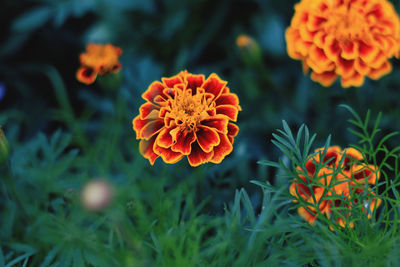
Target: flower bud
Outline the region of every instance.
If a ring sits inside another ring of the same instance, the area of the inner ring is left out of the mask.
[[[262,60],[262,55],[260,47],[258,43],[252,38],[247,35],[243,34],[242,34],[237,37],[236,42],[237,45],[240,50],[240,53],[242,58],[245,63],[251,65],[255,65],[259,64]]]
[[[81,199],[83,204],[85,208],[91,211],[98,211],[102,210],[107,207],[110,203],[112,199],[113,195],[113,190],[111,185],[107,182],[103,180],[92,180],[85,185],[82,191],[81,195]]]
[[[0,128],[0,164],[4,162],[8,159],[9,155],[9,147],[8,142],[2,130],[1,125]]]

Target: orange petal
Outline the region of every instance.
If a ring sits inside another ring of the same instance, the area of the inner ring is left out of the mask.
[[[227,82],[220,79],[217,74],[213,73],[207,78],[207,79],[202,86],[205,90],[205,92],[213,94],[216,97],[214,98],[218,98],[222,92],[222,91],[227,83]]]
[[[307,25],[301,24],[299,28],[299,32],[302,39],[309,42],[312,42],[316,33],[314,30],[314,32],[309,30],[307,27]]]
[[[153,101],[156,96],[161,96],[165,99],[167,99],[167,98],[163,93],[163,91],[165,87],[165,85],[158,81],[154,81],[156,82],[151,83],[147,90],[142,94],[142,98],[150,102],[155,102]]]
[[[362,165],[360,165],[354,170],[352,176],[353,174],[354,179],[361,184],[365,184],[366,180],[368,184],[370,184],[375,185],[377,180],[376,168],[372,165],[366,165],[368,166]]]
[[[76,74],[76,76],[77,80],[88,85],[94,82],[97,76],[97,72],[93,69],[88,67],[82,67],[80,68],[79,68]]]
[[[201,148],[204,152],[208,152],[212,151],[213,147],[217,146],[220,143],[220,139],[218,134],[214,130],[210,128],[205,126],[199,125],[198,127],[198,131],[196,132],[196,136],[197,142]]]
[[[336,166],[340,159],[341,148],[338,146],[330,146],[326,151],[324,159],[323,157],[322,163],[324,163],[328,161],[329,160],[328,166]],[[315,150],[316,154],[315,159],[316,162],[320,162],[320,157],[323,156],[325,148],[320,148]]]
[[[112,67],[111,72],[116,73],[117,73],[122,69],[122,65],[119,63],[118,63],[113,66]]]
[[[145,119],[151,114],[153,110],[154,110],[158,111],[160,108],[152,103],[146,102],[139,108],[140,118],[144,120]]]
[[[139,144],[139,151],[142,156],[150,161],[150,164],[153,165],[155,161],[159,156],[153,151],[153,147],[155,142],[156,137],[154,135],[151,139],[147,140],[141,140]]]
[[[173,88],[175,85],[183,83],[183,82],[182,78],[178,75],[175,76],[167,78],[166,77],[162,78],[163,83],[169,88]]]
[[[201,121],[200,120],[200,124],[214,129],[218,132],[225,134],[229,133],[228,132],[228,121],[229,121],[225,116],[219,115],[216,116],[207,118]]]
[[[216,107],[216,113],[218,114],[222,114],[228,116],[232,121],[236,121],[237,119],[238,113],[238,109],[230,105],[221,105]]]
[[[343,160],[343,165],[347,170],[351,169],[350,162],[352,165],[357,164],[357,161],[359,161],[363,160],[363,156],[362,156],[361,152],[355,149],[350,147],[351,148],[347,148],[343,151],[343,155],[344,159],[340,159]]]
[[[217,106],[223,105],[227,105],[238,106],[239,104],[239,99],[237,95],[233,93],[228,93],[230,94],[223,94],[215,101]]]
[[[158,120],[153,120],[147,123],[141,130],[139,134],[140,138],[143,139],[148,139],[160,131],[161,131],[164,126],[164,121],[161,119],[156,119]]]
[[[342,77],[341,80],[341,84],[343,88],[347,88],[352,86],[356,87],[360,87],[364,83],[365,77],[362,75],[356,72],[350,77]]]
[[[370,68],[361,58],[357,58],[354,63],[354,67],[356,70],[356,71],[362,75],[366,75],[370,72]]]
[[[173,139],[171,134],[170,132],[176,127],[168,127],[170,128],[165,128],[161,130],[156,139],[156,142],[160,147],[167,148],[171,147],[173,144]]]
[[[228,123],[228,135],[231,136],[237,136],[237,135],[239,131],[239,127],[236,125],[232,123]]]
[[[340,46],[342,50],[341,55],[341,57],[347,60],[354,59],[358,57],[358,44],[352,41],[345,41],[340,43]]]
[[[347,60],[341,57],[339,57],[336,63],[336,73],[342,76],[343,77],[350,77],[354,75],[355,71],[354,64],[354,60]]]
[[[333,83],[336,79],[338,75],[334,72],[336,71],[329,71],[325,72],[318,74],[314,72],[312,72],[310,77],[311,77],[312,80],[318,82],[322,85],[326,87],[327,87],[333,84]]]
[[[188,83],[187,88],[192,89],[192,90],[194,94],[196,93],[196,89],[201,86],[204,82],[205,80],[205,76],[201,74],[199,75],[192,74],[188,74],[186,77],[186,79]]]
[[[368,77],[370,77],[372,79],[378,79],[383,76],[391,72],[392,71],[392,67],[391,63],[388,62],[390,61],[387,61],[383,63],[382,66],[376,69],[371,69],[369,74]]]
[[[333,35],[328,35],[327,37],[326,35],[325,42],[324,51],[326,56],[332,61],[336,62],[340,54],[341,50],[339,43]]]
[[[308,199],[311,195],[311,192],[308,187],[303,184],[302,184],[294,182],[290,185],[290,194],[295,197],[304,199],[304,200]],[[305,177],[300,177],[303,178]]]
[[[225,134],[219,134],[220,144],[213,148],[214,154],[211,160],[210,161],[214,163],[220,163],[225,157],[227,155],[231,153],[233,149],[233,147],[229,140]]]
[[[173,151],[183,153],[181,154],[187,155],[191,153],[191,145],[196,139],[196,137],[193,131],[188,132],[190,131],[183,130],[176,128],[177,132],[174,138],[173,138],[175,142],[171,148]]]
[[[306,25],[307,25],[307,29],[310,31],[315,31],[319,29],[323,24],[323,23],[327,21],[327,19],[317,15],[310,15],[308,21]]]
[[[316,218],[316,214],[309,211],[304,207],[299,207],[298,210],[298,214],[303,218],[309,223],[312,225],[315,223]],[[309,206],[308,208],[310,209]]]
[[[379,48],[375,46],[371,45],[369,45],[361,41],[359,43],[359,53],[360,57],[363,61],[368,63],[375,59],[375,58],[379,52]]]
[[[295,44],[296,44],[298,40],[301,40],[300,37],[299,31],[296,29],[290,27],[286,30],[285,35],[287,47],[287,51],[289,56],[294,59],[303,59],[304,57],[296,48]]]
[[[136,134],[136,138],[139,139],[140,137],[140,133],[144,126],[155,119],[154,117],[154,113],[158,111],[153,110],[148,116],[146,120],[145,118],[144,120],[140,118],[140,115],[136,116],[133,120],[132,122],[133,126],[134,131],[135,129]]]
[[[155,143],[154,146],[154,150],[157,154],[161,156],[161,157],[164,161],[165,162],[169,164],[173,164],[177,162],[182,159],[184,155],[183,154],[179,152],[175,152],[170,149],[172,148],[164,148]]]
[[[213,156],[214,152],[212,151],[208,153],[203,151],[197,143],[198,142],[194,142],[192,145],[191,154],[190,153],[187,157],[190,165],[194,167],[198,166],[199,165],[210,161],[210,160]]]

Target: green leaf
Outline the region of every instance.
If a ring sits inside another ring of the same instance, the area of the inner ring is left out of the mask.
[[[257,162],[259,164],[273,167],[278,168],[282,167],[281,166],[279,163],[267,160],[261,160]]]
[[[40,266],[41,267],[45,267],[50,265],[53,260],[54,260],[61,248],[61,245],[57,245],[51,249],[47,254]]]

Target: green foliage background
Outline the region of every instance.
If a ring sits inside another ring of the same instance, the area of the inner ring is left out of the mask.
[[[400,129],[400,67],[399,60],[393,60],[393,72],[378,81],[367,80],[361,88],[342,89],[338,82],[328,88],[322,87],[303,75],[300,62],[290,59],[286,53],[284,32],[293,14],[296,1],[246,0],[148,0],[144,1],[134,0],[1,0],[0,8],[0,82],[5,85],[6,93],[1,100],[0,122],[10,145],[9,162],[1,166],[0,199],[0,266],[277,266],[400,266],[399,241],[397,148],[400,140],[395,137],[388,140],[383,150],[377,151],[379,140],[368,137],[360,146],[371,141],[372,147],[363,147],[366,153],[380,162],[389,154],[386,186],[391,190],[378,189],[393,199],[379,215],[379,220],[362,221],[352,230],[330,231],[323,222],[312,228],[298,216],[288,192],[290,177],[283,175],[284,168],[270,168],[272,161],[288,162],[294,158],[284,156],[271,141],[276,128],[281,128],[284,119],[293,130],[305,123],[317,136],[311,150],[324,145],[330,134],[332,143],[345,147],[363,142],[363,138],[347,131],[352,114],[338,104],[348,104],[362,117],[363,129],[369,132],[380,110],[383,114],[380,120],[381,137]],[[239,97],[242,110],[239,114],[239,136],[235,139],[234,150],[220,165],[207,164],[194,169],[184,160],[174,165],[164,164],[159,158],[153,168],[138,152],[138,145],[131,123],[143,101],[140,96],[152,81],[175,74],[185,69],[193,73],[217,73]],[[79,66],[79,56],[88,42],[112,43],[124,49],[121,58],[123,68],[119,75],[100,78],[94,85],[86,86],[76,81],[75,73]],[[107,209],[97,213],[85,211],[80,202],[80,193],[86,182],[101,176],[114,186],[114,199]],[[240,51],[235,42],[239,34],[246,34],[257,40],[262,52],[259,58],[248,61],[248,51]],[[392,1],[399,12],[400,0]],[[372,115],[364,122],[368,108]],[[268,160],[266,165],[256,163],[260,160]],[[289,150],[293,152],[299,147],[293,146]]]

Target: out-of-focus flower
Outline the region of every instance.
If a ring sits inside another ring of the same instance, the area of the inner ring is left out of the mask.
[[[241,109],[237,95],[230,92],[230,89],[226,86],[227,82],[220,79],[217,74],[211,74],[206,80],[204,75],[197,75],[182,71],[178,75],[168,78],[162,78],[162,82],[154,81],[142,95],[147,102],[140,107],[139,114],[133,121],[133,128],[136,132],[136,138],[141,140],[139,146],[140,153],[153,165],[155,160],[160,157],[167,163],[175,163],[187,156],[190,166],[196,166],[207,162],[220,163],[232,151],[234,139],[239,130],[238,126],[231,122],[236,122],[238,113]]]
[[[2,130],[1,125],[0,128],[0,164],[4,162],[8,159],[9,155],[9,147],[8,142]]]
[[[81,198],[83,206],[87,209],[91,211],[98,211],[102,210],[107,207],[110,203],[112,199],[113,195],[113,191],[112,187],[109,183],[104,180],[97,179],[88,182],[84,187],[81,193]]]
[[[116,73],[120,71],[122,67],[119,61],[119,57],[122,53],[122,49],[111,44],[97,44],[91,43],[86,46],[86,52],[80,55],[80,60],[81,66],[78,70],[76,74],[76,78],[81,82],[87,84],[93,83],[96,79],[97,75],[105,75],[111,73]]]
[[[340,226],[345,227],[347,219],[351,214],[352,207],[358,204],[360,200],[364,201],[362,210],[368,214],[369,219],[372,213],[381,203],[381,199],[376,198],[374,192],[370,189],[368,185],[375,185],[378,179],[380,174],[376,167],[365,163],[362,154],[357,150],[350,148],[342,150],[338,146],[328,147],[324,156],[324,148],[317,149],[315,154],[308,159],[305,166],[305,171],[301,167],[297,167],[298,177],[295,178],[290,187],[290,194],[296,197],[295,202],[300,202],[300,206],[298,209],[298,214],[311,224],[313,224],[320,213],[328,218],[333,218]],[[349,222],[348,226],[353,227],[353,222]]]
[[[392,65],[388,60],[394,56],[399,57],[400,47],[400,20],[392,4],[386,0],[303,0],[295,6],[295,13],[290,26],[286,31],[287,52],[291,58],[302,60],[304,73],[312,69],[311,79],[325,86],[330,86],[340,76],[342,87],[361,86],[366,76],[372,79],[378,79],[392,70]]]

